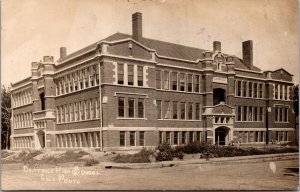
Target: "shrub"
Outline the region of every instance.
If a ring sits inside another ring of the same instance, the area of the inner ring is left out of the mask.
[[[150,163],[150,161],[149,156],[153,154],[153,151],[149,149],[148,151],[146,148],[143,148],[141,151],[135,154],[132,154],[120,155],[114,158],[113,159],[114,162],[119,163]]]
[[[170,161],[174,159],[175,155],[175,153],[173,149],[172,150],[170,144],[166,143],[162,143],[164,144],[160,144],[157,148],[158,152],[159,151],[156,156],[156,160],[159,161]]]
[[[84,165],[87,166],[91,166],[99,163],[97,160],[93,159],[88,159],[86,160]]]

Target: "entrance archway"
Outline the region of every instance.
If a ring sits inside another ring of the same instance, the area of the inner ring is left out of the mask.
[[[216,129],[215,130],[215,143],[219,145],[224,145],[228,144],[229,136],[229,129],[226,127],[220,127]]]
[[[37,136],[38,146],[40,148],[44,148],[45,146],[45,135],[44,131],[40,130],[37,132]]]
[[[220,88],[215,88],[217,89],[213,89],[213,105],[216,105],[220,103],[221,102],[225,102],[225,95],[226,91],[224,89]]]

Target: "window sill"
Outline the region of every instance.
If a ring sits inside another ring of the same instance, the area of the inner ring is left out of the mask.
[[[121,117],[117,117],[117,120],[147,120],[147,118],[131,118]]]
[[[234,122],[241,123],[263,123],[265,121],[236,121]]]
[[[173,90],[159,89],[155,89],[158,91],[164,91],[169,92],[180,93],[195,94],[204,94],[206,93],[200,92],[193,92],[183,91]]]
[[[165,121],[178,121],[191,122],[199,122],[203,120],[190,120],[176,119],[158,119],[156,120]]]
[[[100,120],[100,118],[95,118],[97,119],[90,119],[86,120],[74,121],[68,122],[58,123],[56,122],[57,125],[69,124],[73,123],[77,123],[84,122],[93,121]]]
[[[291,122],[283,122],[275,121],[275,123],[282,124],[287,124]]]
[[[27,104],[11,107],[14,109],[25,107],[33,104],[33,102]]]
[[[56,93],[55,97],[59,97],[68,95],[83,91],[90,89],[99,87],[99,85],[94,85],[96,86],[93,86],[86,88],[74,91],[62,94],[57,95]]]
[[[32,126],[28,127],[24,127],[18,128],[14,128],[14,130],[24,129],[35,128]]]

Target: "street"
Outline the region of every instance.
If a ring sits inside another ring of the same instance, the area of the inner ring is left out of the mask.
[[[6,164],[2,165],[2,190],[36,190],[41,189],[54,190],[52,189],[60,190],[64,189],[69,190],[114,190],[118,189],[123,190],[129,189],[140,190],[142,189],[155,190],[179,189],[184,190],[221,190],[279,190],[297,190],[299,177],[298,172],[298,159],[294,160],[286,160],[259,162],[255,161],[251,162],[242,162],[238,163],[234,162],[202,164],[192,164],[161,168],[147,169],[104,169],[99,166],[85,167],[64,167],[66,166],[52,168],[34,169],[29,168],[20,164],[16,165],[10,164]]]

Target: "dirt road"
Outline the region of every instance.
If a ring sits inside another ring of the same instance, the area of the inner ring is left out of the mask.
[[[36,169],[31,169],[20,164],[16,165],[8,164],[2,166],[2,190],[8,190],[46,189],[50,190],[55,189],[60,190],[64,189],[73,190],[84,190],[133,189],[163,189],[188,189],[192,190],[219,189],[227,189],[270,190],[280,189],[283,190],[297,190],[299,177],[298,170],[298,160],[281,160],[283,161],[263,162],[232,163],[232,162],[214,164],[184,165],[173,167],[146,169],[104,169],[99,166],[85,167],[72,167],[62,166],[50,168]]]

